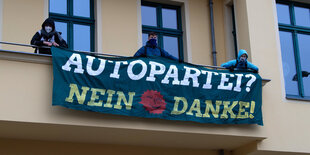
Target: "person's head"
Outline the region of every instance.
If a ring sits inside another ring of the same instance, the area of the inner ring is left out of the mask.
[[[55,24],[54,20],[53,20],[49,18],[48,18],[43,22],[42,27],[42,29],[46,31],[48,33],[53,32],[55,29]]]
[[[154,32],[150,32],[148,35],[148,42],[150,46],[155,48],[156,46],[157,48],[157,34]]]
[[[152,39],[156,39],[157,41],[157,34],[155,32],[152,32],[148,33],[148,40]]]
[[[246,51],[246,50],[241,49],[240,51],[239,49],[238,58],[240,61],[246,61],[248,57],[248,55]]]

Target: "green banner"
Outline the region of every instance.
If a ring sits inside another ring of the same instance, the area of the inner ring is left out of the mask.
[[[249,72],[230,72],[226,70],[213,70],[203,67],[187,63],[179,63],[175,61],[159,57],[144,57],[136,58],[132,57],[124,58],[110,58],[66,50],[58,48],[52,47],[53,71],[54,78],[53,85],[53,105],[58,105],[73,109],[120,115],[132,116],[150,118],[158,118],[170,120],[189,121],[204,123],[227,124],[256,124],[263,125],[261,108],[262,102],[262,81],[260,75]]]

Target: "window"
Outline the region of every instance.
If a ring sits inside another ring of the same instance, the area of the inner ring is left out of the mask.
[[[172,55],[178,58],[183,60],[183,43],[181,22],[181,18],[180,7],[149,2],[142,1],[141,11],[142,17],[142,34],[144,46],[148,38],[148,32],[156,32],[158,35],[158,46],[168,51]]]
[[[287,98],[292,98],[310,100],[310,63],[308,62],[310,59],[310,5],[306,4],[284,1],[277,1],[277,9],[279,28],[282,57],[283,71],[284,75],[285,83],[286,94]]]
[[[94,0],[49,0],[49,16],[56,21],[55,22],[56,30],[62,33],[62,37],[66,40],[69,46],[69,49],[75,50],[88,51],[94,51],[94,22],[95,24],[94,15]]]

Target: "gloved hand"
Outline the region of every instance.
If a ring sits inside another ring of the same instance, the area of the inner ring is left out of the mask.
[[[234,67],[232,66],[230,67],[226,67],[227,70],[228,68],[230,72],[233,72],[234,71]]]

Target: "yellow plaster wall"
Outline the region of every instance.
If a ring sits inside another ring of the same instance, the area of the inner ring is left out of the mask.
[[[117,54],[119,55],[132,56],[140,47],[137,46],[138,38],[138,18],[137,13],[138,5],[138,0],[101,0],[102,16],[102,23],[102,34],[98,34],[102,36],[102,42],[101,42],[104,53]]]
[[[214,3],[214,19],[215,33],[217,57],[217,65],[220,66],[223,62],[227,61],[226,58],[226,50],[225,33],[224,14],[224,1],[222,0],[215,0]]]
[[[46,10],[44,10],[44,6],[45,0],[3,0],[2,6],[3,10],[2,33],[2,41],[9,42],[19,43],[24,44],[30,44],[31,39],[36,32],[41,29],[41,25],[45,19],[44,14]],[[26,47],[20,47],[4,45],[3,44],[2,49],[18,51],[29,52],[34,52],[34,49],[30,47],[24,48]]]
[[[189,3],[190,25],[191,44],[192,50],[191,48],[192,54],[192,63],[200,64],[204,64],[211,65],[212,63],[211,45],[212,45],[211,41],[211,37],[210,32],[211,34],[210,25],[210,17],[208,5],[208,0],[189,0],[188,3]]]
[[[247,11],[248,9],[246,5],[247,0],[234,0],[235,14],[236,29],[237,33],[238,43],[237,41],[238,47],[238,52],[240,49],[244,49],[248,52],[249,56],[249,60],[251,60],[251,46],[249,38],[249,33],[248,18]]]
[[[310,137],[310,121],[307,120],[310,118],[310,106],[309,101],[286,100],[285,95],[285,91],[282,67],[281,53],[277,22],[275,1],[267,0],[254,1],[252,0],[236,0],[236,10],[243,11],[243,14],[238,13],[237,18],[239,27],[241,19],[248,17],[248,19],[244,19],[242,25],[238,28],[239,38],[239,45],[246,44],[243,46],[251,48],[252,62],[260,68],[260,76],[273,80],[263,87],[263,106],[264,126],[263,130],[265,130],[268,138],[260,143],[259,144],[258,150],[268,150],[294,152],[305,152],[310,153],[310,145],[309,141]]]

